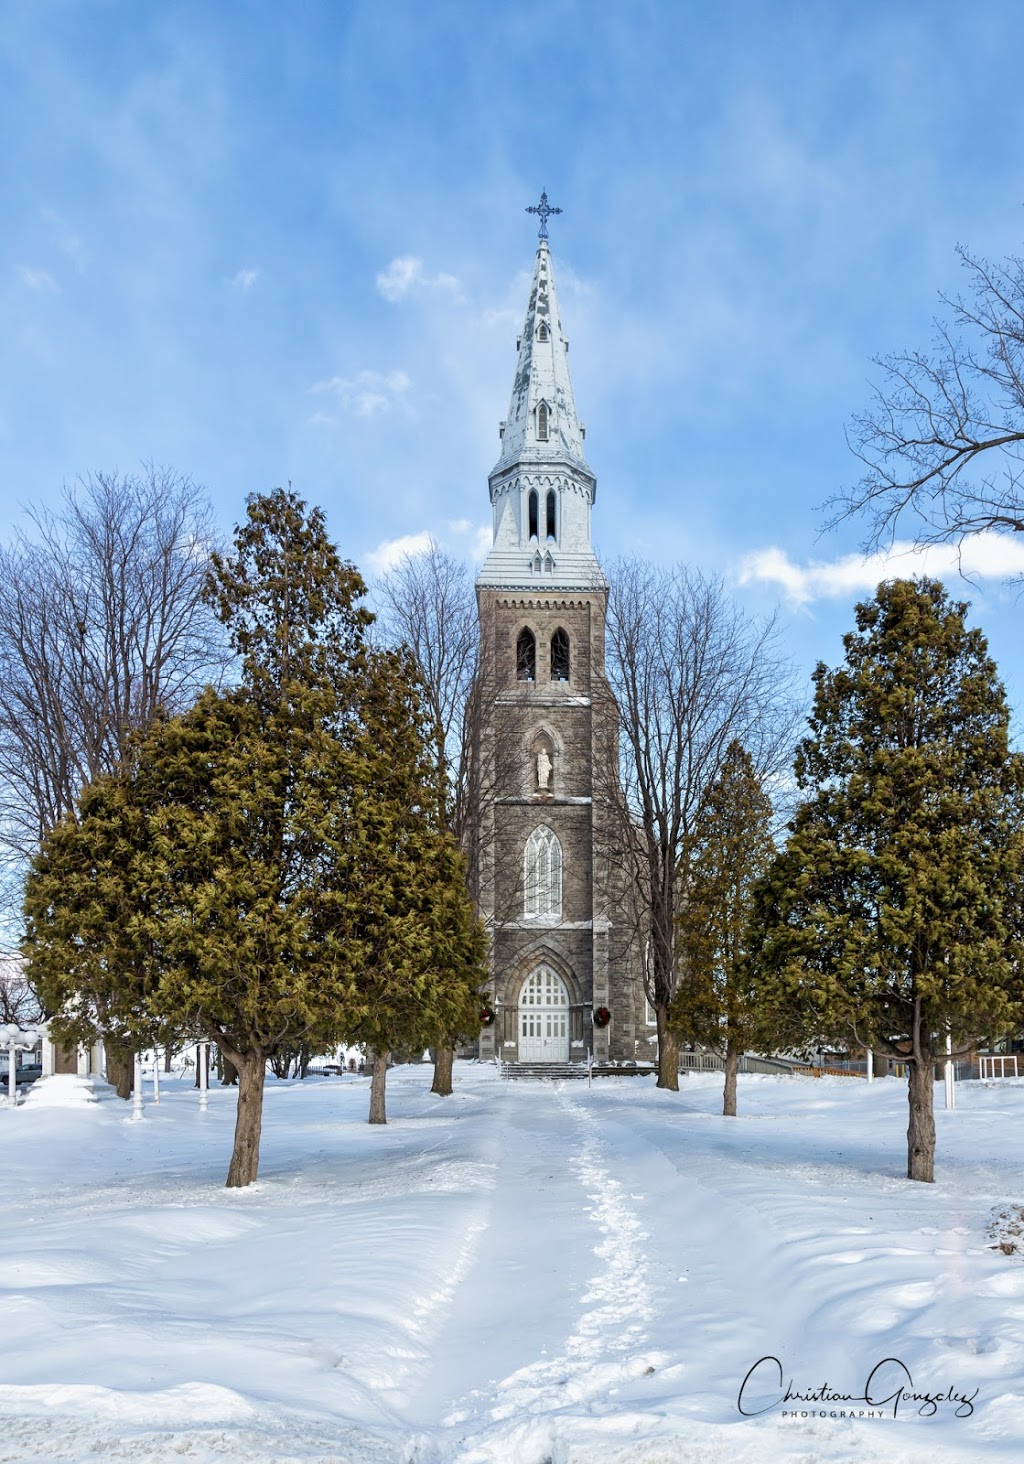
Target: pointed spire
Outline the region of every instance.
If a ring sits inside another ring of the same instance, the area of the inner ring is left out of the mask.
[[[501,454],[488,479],[493,515],[493,545],[478,575],[478,585],[491,587],[562,590],[593,590],[606,584],[590,543],[590,518],[597,483],[584,455],[584,431],[577,415],[568,364],[568,343],[562,330],[545,227],[550,210],[543,194],[540,207],[530,211],[541,214],[542,236],[538,245],[523,331],[517,344],[517,360],[508,417],[501,425]]]
[[[547,239],[542,237],[538,247],[524,326],[519,340],[518,357],[509,411],[503,430],[501,454],[495,472],[517,461],[536,461],[568,458],[585,468],[582,426],[578,420],[568,365],[568,343],[562,331]]]

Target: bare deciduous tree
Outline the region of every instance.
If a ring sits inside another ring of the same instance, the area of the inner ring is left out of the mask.
[[[619,918],[643,951],[645,992],[656,1014],[659,1057],[658,1087],[678,1088],[678,1042],[669,1027],[668,1009],[681,975],[677,958],[677,914],[685,886],[685,856],[706,794],[719,774],[728,745],[738,738],[748,750],[759,776],[769,780],[789,761],[797,719],[790,691],[792,673],[780,650],[775,618],[759,623],[747,618],[730,600],[719,581],[686,568],[662,569],[628,558],[611,566],[607,635],[607,674],[620,714],[618,758],[595,770],[595,790],[603,800],[610,860],[620,873]]]
[[[0,1025],[15,1024],[24,1027],[38,1022],[42,1014],[37,998],[25,979],[23,972],[23,962],[18,954],[0,953]]]
[[[158,710],[181,711],[208,680],[216,679],[226,663],[223,635],[201,598],[212,537],[212,520],[203,491],[189,479],[151,466],[141,475],[98,474],[66,491],[60,511],[30,511],[31,528],[0,549],[0,838],[10,859],[19,864],[31,857],[44,833],[72,808],[82,787],[121,760],[131,732],[150,723]]]
[[[433,542],[424,554],[404,556],[374,587],[381,604],[381,628],[390,643],[404,643],[412,653],[419,672],[432,725],[431,739],[445,803],[444,820],[462,847],[467,821],[467,785],[469,761],[468,712],[477,665],[479,637],[474,589],[468,567]]]
[[[855,515],[867,515],[867,547],[886,546],[905,523],[911,527],[917,543],[962,543],[967,536],[985,530],[1024,532],[1024,259],[1011,256],[1001,265],[993,265],[961,247],[957,250],[969,280],[968,296],[941,297],[949,318],[936,322],[932,352],[902,352],[876,359],[884,378],[874,391],[874,405],[852,419],[849,443],[867,471],[858,484],[831,500],[832,525]]]
[[[431,721],[431,738],[445,823],[468,858],[471,839],[469,790],[471,713],[479,643],[479,632],[473,584],[468,567],[432,540],[425,554],[405,555],[374,587],[381,607],[380,628],[389,643],[406,645],[415,659]],[[452,1093],[454,1042],[436,1045],[432,1091],[444,1097]]]

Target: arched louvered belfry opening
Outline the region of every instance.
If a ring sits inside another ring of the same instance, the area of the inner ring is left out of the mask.
[[[549,338],[549,331],[546,322],[542,321],[539,325],[537,335],[540,342],[547,342]]]
[[[535,540],[539,535],[539,495],[537,489],[531,489],[528,496],[528,537]]]
[[[547,825],[540,825],[529,835],[524,852],[524,916],[528,919],[562,920],[562,848],[556,834]]]
[[[517,679],[521,681],[536,681],[536,642],[534,634],[527,626],[519,632],[516,649]]]
[[[566,682],[570,681],[570,643],[567,631],[560,627],[555,630],[551,640],[550,654],[551,676],[552,681]]]
[[[537,408],[537,434],[538,440],[546,441],[549,437],[549,409],[547,403],[542,401]]]
[[[546,497],[546,538],[554,540],[557,536],[557,498],[554,490],[549,490]]]

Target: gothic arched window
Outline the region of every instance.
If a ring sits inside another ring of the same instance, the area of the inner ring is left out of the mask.
[[[562,912],[562,852],[560,843],[554,831],[542,824],[532,832],[526,844],[524,855],[524,913],[526,918],[544,918],[560,920]]]
[[[530,538],[537,538],[539,534],[539,496],[537,490],[533,488],[528,495],[528,529]]]
[[[550,650],[551,680],[567,682],[570,678],[570,644],[569,637],[565,629],[560,627],[553,633]]]
[[[549,437],[549,410],[547,404],[542,401],[537,408],[537,436],[539,440],[547,441]]]
[[[517,679],[523,681],[536,681],[536,640],[530,628],[523,628],[518,635],[516,651],[517,669]]]
[[[546,537],[549,539],[556,539],[556,495],[554,490],[549,490],[547,494],[546,503]]]
[[[542,321],[539,326],[537,334],[539,341],[546,342],[549,337],[549,333],[547,323]]]

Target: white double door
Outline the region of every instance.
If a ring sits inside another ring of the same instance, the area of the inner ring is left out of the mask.
[[[529,977],[522,987],[519,1000],[519,1031],[518,1054],[519,1062],[567,1062],[569,1058],[569,999],[564,983],[554,970],[546,965],[540,965]]]

